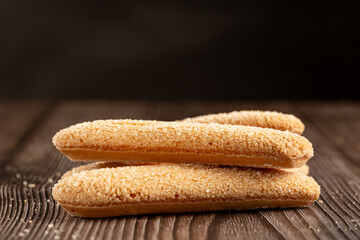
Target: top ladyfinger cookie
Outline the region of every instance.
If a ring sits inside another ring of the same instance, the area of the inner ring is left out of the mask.
[[[188,122],[211,123],[215,123],[237,125],[245,125],[259,127],[270,128],[285,131],[285,130],[299,134],[302,134],[305,128],[305,127],[301,120],[291,114],[285,114],[273,111],[232,111],[234,112],[226,113],[212,114],[200,116],[189,118],[182,120]]]
[[[313,155],[313,149],[311,143],[304,137],[290,132],[264,128],[218,124],[210,124],[179,122],[169,122],[134,120],[100,120],[73,125],[60,131],[53,137],[53,143],[57,149],[74,161],[118,161],[151,162],[195,163],[225,165],[250,166],[250,167],[289,168],[299,167],[305,164]]]

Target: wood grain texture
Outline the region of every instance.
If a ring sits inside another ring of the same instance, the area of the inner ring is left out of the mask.
[[[258,102],[175,102],[165,103],[161,102],[123,101],[66,101],[58,103],[40,102],[35,103],[19,102],[0,102],[1,132],[7,134],[0,137],[0,239],[360,239],[360,104],[356,102]],[[51,143],[51,139],[55,132],[74,123],[91,120],[117,118],[172,120],[204,114],[237,110],[252,110],[250,109],[275,110],[294,114],[304,121],[306,127],[304,135],[314,144],[315,156],[309,161],[310,173],[321,186],[321,197],[316,203],[307,208],[278,210],[237,211],[152,215],[99,219],[83,219],[72,217],[56,204],[51,195],[51,188],[64,172],[80,164],[68,160],[54,149]]]

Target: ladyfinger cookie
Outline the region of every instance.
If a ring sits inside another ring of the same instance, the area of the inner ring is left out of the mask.
[[[183,119],[182,121],[188,122],[211,123],[229,124],[232,125],[245,125],[258,127],[269,128],[285,131],[288,131],[299,134],[302,134],[305,128],[305,127],[301,120],[291,114],[286,114],[273,111],[232,111],[234,112],[226,113],[212,114]]]
[[[58,132],[53,138],[53,142],[57,149],[74,161],[114,161],[192,163],[246,166],[250,167],[283,168],[293,168],[303,166],[313,155],[313,149],[311,143],[304,137],[290,132],[264,128],[221,124],[210,124],[179,122],[169,122],[134,120],[100,120],[74,125]]]
[[[228,113],[211,114],[188,118],[181,121],[188,122],[211,123],[227,124],[234,125],[245,125],[258,127],[269,128],[285,131],[293,132],[298,134],[302,134],[305,128],[305,126],[300,119],[291,114],[287,114],[281,113],[274,111],[256,111],[253,110],[249,111],[235,111]],[[309,165],[304,165],[298,168],[288,169],[292,171],[297,171],[301,172],[306,175],[309,175]]]
[[[107,217],[129,215],[164,213],[215,211],[221,210],[269,208],[304,207],[319,199],[320,187],[313,178],[297,172],[273,169],[262,169],[235,167],[222,167],[206,165],[161,164],[159,165],[148,165],[105,168],[75,172],[65,175],[53,188],[52,194],[55,200],[72,215],[83,217]]]

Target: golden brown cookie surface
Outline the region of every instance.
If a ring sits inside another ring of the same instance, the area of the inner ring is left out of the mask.
[[[284,131],[288,131],[299,134],[302,134],[305,128],[305,126],[300,119],[291,114],[286,114],[273,111],[232,111],[234,112],[224,113],[211,114],[189,118],[181,120],[187,122],[212,123],[236,125],[253,126],[257,127],[270,128]]]

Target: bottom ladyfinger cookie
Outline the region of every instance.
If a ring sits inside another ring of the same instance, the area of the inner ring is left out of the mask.
[[[269,208],[302,207],[309,205],[318,199],[320,192],[320,187],[314,179],[299,172],[295,172],[272,169],[261,169],[234,167],[222,167],[199,165],[162,165],[145,165],[95,169],[72,173],[64,176],[53,188],[53,198],[72,215],[83,217],[107,217],[129,215],[164,213],[191,212],[242,209]]]

